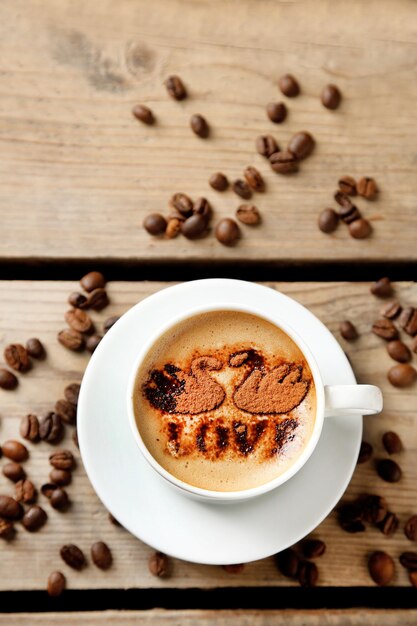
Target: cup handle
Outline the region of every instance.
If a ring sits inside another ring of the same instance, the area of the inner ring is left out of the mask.
[[[342,415],[368,415],[380,413],[383,407],[383,399],[381,390],[377,387],[373,385],[330,385],[324,387],[325,397],[325,417],[336,417]]]

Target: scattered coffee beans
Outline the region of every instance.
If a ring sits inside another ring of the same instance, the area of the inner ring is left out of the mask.
[[[409,518],[405,524],[404,529],[405,536],[411,541],[417,541],[417,515],[413,515],[413,516]]]
[[[170,200],[170,205],[182,216],[186,218],[191,216],[193,213],[193,202],[189,196],[183,193],[178,192],[173,195]]]
[[[300,92],[300,88],[298,83],[294,76],[290,74],[286,74],[279,78],[278,85],[282,93],[288,97],[294,97],[298,96]]]
[[[109,512],[108,514],[108,518],[110,522],[111,523],[115,526],[120,527],[121,525],[115,517]]]
[[[29,338],[26,343],[26,348],[27,352],[31,357],[36,359],[40,359],[44,358],[45,354],[45,349],[43,345],[39,339],[35,338]]]
[[[401,313],[402,309],[401,304],[397,301],[392,302],[388,303],[382,307],[381,311],[381,315],[389,319],[395,319]]]
[[[341,322],[340,327],[339,325],[340,332],[343,338],[349,341],[352,341],[357,339],[358,337],[358,333],[356,328],[352,323],[352,322],[346,320],[346,321]]]
[[[61,595],[64,590],[66,585],[66,581],[65,577],[62,573],[58,571],[53,571],[49,576],[47,582],[47,592],[50,597],[57,597]]]
[[[288,144],[288,149],[291,153],[295,155],[298,160],[302,160],[306,158],[310,155],[313,150],[315,146],[315,141],[311,134],[305,131],[302,131],[295,134],[290,140]]]
[[[190,120],[190,126],[192,130],[195,134],[201,138],[208,138],[210,131],[209,126],[205,118],[198,114],[193,114]]]
[[[12,390],[16,388],[18,384],[18,380],[16,376],[11,372],[3,368],[0,368],[0,388],[7,390]]]
[[[262,136],[259,136],[256,141],[256,149],[258,153],[262,156],[267,158],[271,157],[271,155],[280,150],[274,138],[270,135],[266,135]]]
[[[29,455],[27,448],[21,443],[17,441],[13,440],[9,440],[4,442],[1,448],[4,456],[18,463],[23,462],[27,460]]]
[[[20,344],[11,344],[5,348],[4,353],[4,358],[7,364],[13,369],[19,372],[27,372],[30,368],[30,363],[29,356],[25,347]]]
[[[405,330],[405,332],[411,336],[415,336],[417,333],[417,310],[413,307],[406,307],[400,315],[399,319],[399,323],[401,327]]]
[[[62,439],[64,432],[62,421],[59,415],[55,413],[51,412],[41,419],[39,426],[39,431],[40,439],[49,443],[53,444],[58,443]]]
[[[306,561],[300,562],[297,574],[298,580],[301,586],[306,587],[316,587],[318,580],[318,571],[317,567],[315,563]]]
[[[402,341],[398,340],[393,340],[395,341],[390,341],[387,345],[387,351],[391,358],[401,363],[406,363],[410,361],[412,357],[411,351]]]
[[[275,562],[277,567],[281,574],[287,577],[292,578],[296,578],[299,566],[299,558],[297,554],[293,548],[289,548],[285,550],[276,554],[275,557]]]
[[[101,272],[95,271],[91,271],[85,275],[80,279],[80,283],[82,287],[85,291],[89,293],[99,288],[104,288],[106,283],[105,277]]]
[[[356,183],[355,179],[350,176],[344,176],[339,179],[338,183],[339,189],[342,194],[350,196],[354,196],[357,194]]]
[[[415,381],[417,377],[417,373],[414,367],[409,364],[405,364],[401,363],[392,367],[388,372],[387,376],[389,381],[393,386],[401,388],[407,387],[412,385]]]
[[[71,451],[67,450],[61,450],[55,452],[49,456],[49,461],[51,466],[58,469],[69,470],[73,470],[75,466],[75,460],[73,455]]]
[[[318,220],[318,225],[320,230],[325,233],[331,233],[335,231],[338,225],[339,218],[336,212],[331,208],[325,208],[320,214]]]
[[[236,216],[239,221],[246,225],[258,225],[261,221],[261,216],[258,209],[255,205],[251,205],[241,204],[236,211]]]
[[[83,553],[79,547],[73,544],[65,544],[60,550],[60,556],[68,566],[72,568],[77,570],[81,570],[86,565],[86,561],[85,557]]]
[[[247,183],[253,190],[257,192],[261,192],[265,191],[265,183],[263,178],[259,171],[253,166],[247,166],[244,171],[244,176]]]
[[[31,481],[26,479],[22,479],[17,482],[15,486],[15,497],[16,501],[25,503],[26,504],[31,504],[35,502],[37,498],[37,491],[34,485]]]
[[[412,351],[417,354],[417,336],[415,337],[414,338],[412,344]]]
[[[381,586],[386,585],[393,579],[395,568],[393,559],[386,553],[382,551],[376,551],[370,555],[368,563],[369,572],[371,577],[376,584]]]
[[[155,120],[153,113],[150,108],[145,105],[138,104],[133,107],[132,112],[133,116],[140,121],[146,125],[150,125],[154,124]]]
[[[54,490],[58,489],[58,485],[51,483],[46,483],[41,486],[41,492],[46,498],[50,499]]]
[[[361,517],[363,520],[370,524],[378,524],[384,520],[388,511],[388,506],[385,498],[377,495],[366,495],[360,497],[357,502],[360,509]]]
[[[287,108],[285,104],[281,102],[277,103],[269,103],[266,108],[266,112],[269,119],[274,123],[282,123],[285,119],[287,115]]]
[[[207,219],[203,216],[198,214],[194,214],[181,223],[181,233],[188,239],[195,239],[201,236],[207,229]]]
[[[80,309],[74,309],[68,310],[65,315],[65,320],[70,327],[76,331],[80,333],[89,333],[93,328],[93,323],[89,315],[84,311]]]
[[[376,335],[388,341],[394,340],[398,338],[398,331],[396,327],[392,321],[386,318],[382,318],[375,321],[372,326],[372,332]]]
[[[14,523],[9,520],[4,519],[0,517],[0,538],[5,540],[8,541],[10,540],[14,537],[15,533]]]
[[[156,552],[150,556],[148,563],[150,573],[154,576],[160,577],[164,577],[168,576],[169,572],[169,562],[168,557],[164,554],[160,552]]]
[[[349,205],[345,204],[340,207],[339,212],[339,217],[344,223],[348,225],[357,220],[361,219],[361,215],[356,206],[352,204]]]
[[[221,192],[226,190],[229,186],[229,182],[226,176],[220,172],[216,172],[218,173],[215,173],[210,177],[209,182],[210,186],[217,191]]]
[[[365,525],[362,520],[362,508],[357,501],[352,503],[344,504],[338,508],[338,520],[341,527],[344,531],[351,533],[356,533],[365,531]]]
[[[346,209],[350,209],[353,205],[353,204],[350,198],[346,193],[340,190],[335,192],[334,197],[335,201],[342,207]]]
[[[109,304],[109,299],[106,290],[103,288],[97,288],[89,294],[87,302],[87,307],[92,309],[96,311],[100,311],[104,308]]]
[[[324,107],[331,110],[335,110],[339,107],[341,100],[341,93],[337,86],[333,85],[334,84],[329,84],[323,88],[321,95],[321,101]]]
[[[367,238],[371,235],[372,231],[372,227],[369,221],[363,218],[359,218],[349,224],[349,233],[353,238],[358,239],[363,239]]]
[[[120,316],[111,316],[104,321],[103,325],[103,329],[104,333],[107,333],[120,318]]]
[[[99,344],[102,338],[100,335],[94,334],[87,338],[86,343],[86,348],[88,352],[93,353]]]
[[[384,519],[379,523],[377,525],[378,527],[384,535],[389,536],[393,535],[397,531],[399,524],[399,520],[397,516],[392,512],[388,512]]]
[[[65,422],[73,426],[76,422],[76,418],[77,414],[76,406],[67,400],[65,399],[61,399],[56,402],[55,407],[55,413]]]
[[[153,213],[146,216],[143,222],[143,226],[147,232],[151,235],[155,236],[162,235],[165,231],[167,226],[167,222],[165,218],[161,215],[156,213]]]
[[[69,505],[69,498],[67,492],[62,488],[58,487],[51,492],[50,499],[50,503],[53,508],[60,511],[63,511],[67,509]]]
[[[64,393],[65,399],[69,402],[75,406],[77,405],[80,388],[80,384],[78,383],[71,383],[65,388]]]
[[[24,510],[20,503],[15,500],[9,496],[5,495],[0,495],[0,517],[9,520],[18,520],[22,518]]]
[[[378,189],[374,179],[367,177],[363,177],[358,181],[357,186],[357,191],[359,195],[369,200],[371,200],[375,198],[378,192]]]
[[[415,552],[405,552],[400,555],[399,560],[402,566],[406,569],[412,571],[417,571],[417,553]]]
[[[373,295],[383,298],[391,296],[393,292],[393,288],[390,279],[387,277],[383,277],[371,285],[370,290]]]
[[[273,153],[269,159],[271,167],[276,173],[283,174],[290,174],[298,171],[298,161],[296,156],[292,152],[288,151],[281,151]]]
[[[314,559],[319,557],[325,553],[326,547],[325,543],[323,541],[316,539],[310,539],[305,541],[302,545],[302,552],[306,559]]]
[[[403,449],[403,445],[401,440],[398,434],[392,431],[388,431],[383,434],[382,439],[383,444],[386,450],[389,454],[393,454],[400,453]]]
[[[402,471],[399,465],[394,461],[390,459],[382,459],[377,462],[377,472],[381,479],[387,482],[394,483],[400,481],[402,476]]]
[[[177,75],[172,75],[167,78],[165,82],[165,86],[169,95],[174,99],[179,101],[185,99],[187,95],[186,89],[181,79]]]
[[[59,342],[65,347],[73,351],[81,351],[85,346],[85,342],[83,336],[79,332],[72,329],[64,329],[58,333],[57,337]]]
[[[81,309],[86,308],[88,300],[86,296],[83,294],[77,292],[73,292],[68,296],[68,301],[71,306],[75,308],[79,308]]]
[[[252,196],[252,191],[248,184],[243,180],[239,179],[234,182],[232,187],[234,192],[239,196],[244,199],[249,200]]]
[[[229,218],[222,218],[217,224],[215,228],[215,235],[218,241],[224,245],[231,246],[236,243],[240,236],[240,230],[238,224],[233,220]]]
[[[91,548],[91,557],[94,564],[99,568],[103,570],[109,569],[112,564],[113,559],[110,549],[106,543],[100,541],[93,544]]]
[[[72,480],[72,475],[70,471],[62,469],[53,468],[48,476],[50,480],[53,485],[62,486],[66,486],[70,484]]]
[[[2,469],[3,475],[7,478],[13,482],[17,483],[19,481],[23,480],[26,476],[25,472],[23,468],[20,463],[12,461],[5,464]]]
[[[36,532],[46,523],[47,519],[47,515],[45,511],[39,505],[34,505],[27,509],[22,519],[22,524],[27,531],[32,532]]]
[[[172,239],[174,238],[180,233],[181,225],[183,218],[175,217],[169,217],[167,222],[167,226],[165,234],[168,239]]]
[[[365,441],[362,441],[361,444],[357,463],[360,464],[367,462],[372,456],[373,452],[373,448],[371,444]]]
[[[208,223],[212,215],[212,209],[211,205],[208,200],[204,197],[199,197],[193,204],[193,213],[196,215],[201,215],[206,221]]]

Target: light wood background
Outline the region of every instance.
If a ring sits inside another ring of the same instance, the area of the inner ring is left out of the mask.
[[[417,260],[415,237],[417,222],[417,127],[415,120],[417,97],[417,34],[416,9],[414,0],[157,0],[60,0],[3,0],[0,5],[0,260],[50,259],[165,260],[255,260],[288,261],[337,260]],[[265,219],[261,228],[244,228],[244,238],[234,250],[219,245],[212,236],[202,241],[154,241],[141,228],[142,217],[150,211],[167,211],[168,198],[177,190],[195,197],[205,195],[213,202],[217,217],[232,215],[239,202],[231,191],[217,195],[206,182],[213,171],[223,170],[231,179],[237,178],[248,163],[259,167],[267,180],[268,192],[254,197]],[[364,213],[374,224],[374,236],[365,242],[352,240],[343,224],[333,236],[325,236],[315,227],[319,210],[331,204],[337,178],[344,174],[374,176],[382,190],[378,203],[359,202]],[[283,145],[294,131],[309,129],[317,139],[317,149],[295,177],[278,177],[253,149],[256,136],[271,131]],[[275,83],[284,72],[292,72],[301,80],[302,96],[289,101],[288,121],[278,127],[266,119],[265,104],[282,98]],[[317,96],[327,82],[338,83],[344,95],[342,107],[334,113],[323,108]],[[191,96],[180,104],[169,99],[162,82],[171,73],[182,75]],[[139,101],[151,106],[159,121],[154,128],[143,127],[131,117],[131,107]],[[207,142],[195,137],[188,128],[191,113],[205,114],[214,132]]]
[[[44,497],[39,498],[49,514],[48,524],[38,533],[30,534],[20,528],[16,539],[11,543],[0,542],[0,590],[43,589],[48,575],[54,569],[62,569],[68,577],[68,587],[72,589],[95,588],[197,587],[204,588],[228,586],[278,586],[296,584],[278,574],[272,558],[248,564],[240,575],[227,574],[221,567],[197,565],[174,560],[171,578],[161,581],[148,573],[147,561],[152,550],[122,529],[109,524],[105,510],[93,491],[80,462],[68,491],[74,506],[65,514],[52,510]],[[380,385],[384,393],[385,407],[382,416],[365,418],[365,438],[374,445],[376,459],[384,454],[380,436],[387,430],[398,431],[407,449],[397,458],[405,474],[399,484],[384,483],[377,475],[371,462],[358,466],[345,498],[350,499],[363,492],[385,495],[391,509],[399,515],[402,526],[411,514],[417,513],[416,495],[417,473],[416,387],[406,390],[393,389],[386,380],[386,373],[392,362],[386,353],[384,342],[370,332],[372,322],[378,314],[382,302],[371,295],[367,283],[271,283],[270,287],[281,290],[310,308],[335,334],[348,354],[360,382]],[[20,417],[29,412],[41,415],[52,408],[68,383],[80,380],[89,356],[69,352],[56,341],[56,333],[65,326],[63,316],[68,307],[66,300],[69,293],[78,287],[76,283],[52,282],[0,282],[0,354],[9,342],[21,342],[36,335],[47,345],[48,357],[25,375],[21,375],[19,389],[14,392],[0,391],[0,442],[18,435]],[[397,561],[400,553],[416,547],[404,537],[402,528],[392,537],[384,537],[378,529],[370,528],[363,534],[348,535],[339,528],[335,517],[332,513],[312,535],[326,541],[327,553],[317,561],[322,586],[372,586],[367,569],[367,557],[373,550],[384,549],[396,560],[395,585],[409,585],[406,573]],[[58,553],[62,543],[75,542],[88,554],[92,542],[106,540],[114,553],[114,566],[105,573],[91,565],[80,573],[72,571],[61,561]],[[109,284],[111,304],[104,312],[92,314],[98,327],[106,317],[122,313],[139,300],[167,285],[163,283],[114,283]],[[39,486],[47,481],[51,448],[47,443],[29,444],[31,456],[26,466],[30,478]],[[361,336],[357,342],[349,344],[338,335],[339,321],[350,318],[357,326]],[[417,304],[417,285],[410,283],[396,284],[397,295],[404,304]],[[13,485],[0,474],[0,493],[13,493]],[[63,445],[76,450],[69,436]]]

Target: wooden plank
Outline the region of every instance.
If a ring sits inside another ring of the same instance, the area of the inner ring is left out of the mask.
[[[249,260],[293,261],[336,260],[417,260],[415,235],[417,226],[415,165],[417,80],[417,41],[415,27],[415,3],[411,0],[294,0],[257,0],[203,0],[199,2],[128,0],[4,0],[0,7],[1,40],[0,75],[0,216],[2,227],[0,259],[105,259],[143,261],[156,260]],[[266,177],[268,192],[254,198],[264,216],[264,225],[255,229],[245,228],[242,241],[233,250],[220,245],[213,236],[195,243],[186,240],[154,241],[140,227],[144,216],[150,211],[167,212],[167,202],[174,191],[185,191],[195,198],[205,194],[214,204],[216,217],[231,216],[240,202],[231,191],[219,195],[206,184],[212,172],[222,170],[232,179],[238,178],[247,164],[256,165]],[[319,210],[330,205],[337,180],[343,174],[375,176],[382,191],[378,203],[359,202],[364,214],[374,222],[374,236],[365,242],[352,240],[343,225],[333,236],[324,236],[315,226]],[[284,145],[295,130],[309,129],[317,139],[317,149],[296,177],[277,177],[253,148],[256,136],[271,131]],[[276,127],[266,119],[265,104],[281,98],[276,85],[277,78],[288,70],[300,78],[303,95],[288,102],[290,112],[286,123]],[[329,112],[319,102],[318,94],[327,82],[337,82],[345,96],[339,111]],[[183,76],[191,97],[180,104],[169,99],[162,82],[172,72]],[[145,127],[131,117],[131,108],[138,100],[152,106],[159,121],[153,128]],[[212,138],[205,142],[194,136],[188,126],[191,113],[205,114],[213,129]]]
[[[92,490],[80,462],[72,484],[68,489],[74,504],[70,513],[61,514],[48,507],[49,523],[35,536],[20,530],[12,544],[0,543],[1,571],[0,590],[42,589],[50,571],[59,567],[67,574],[69,588],[219,587],[225,586],[288,585],[296,584],[278,574],[272,558],[248,564],[240,575],[227,574],[221,567],[202,566],[174,560],[172,578],[164,580],[155,579],[148,573],[147,560],[152,550],[120,528],[116,528],[108,522],[106,511]],[[391,363],[382,341],[370,332],[370,327],[380,308],[381,301],[370,295],[367,283],[270,283],[271,287],[281,290],[307,306],[324,321],[340,340],[337,324],[348,317],[356,324],[361,335],[358,341],[350,344],[341,340],[352,362],[359,381],[381,385],[386,400],[383,415],[365,420],[365,437],[374,444],[376,458],[383,454],[381,436],[384,431],[393,429],[399,433],[407,447],[400,459],[404,474],[401,484],[387,484],[378,478],[371,462],[358,467],[345,498],[352,498],[363,492],[374,492],[385,496],[391,509],[399,515],[402,526],[411,514],[416,513],[417,461],[417,432],[415,425],[417,402],[415,390],[397,390],[387,383],[386,372]],[[67,383],[81,379],[88,357],[65,350],[56,340],[56,334],[63,326],[67,294],[78,287],[74,282],[0,282],[0,352],[9,342],[24,341],[31,336],[39,336],[47,346],[48,358],[23,377],[17,392],[0,391],[0,441],[17,436],[20,417],[29,412],[41,415],[53,407]],[[347,535],[339,527],[332,513],[313,534],[326,540],[327,551],[317,562],[320,572],[320,584],[327,586],[364,586],[373,584],[367,573],[367,556],[375,549],[386,549],[397,561],[394,585],[409,585],[407,575],[396,559],[402,551],[414,549],[401,530],[388,539],[373,527],[358,535]],[[114,553],[115,563],[111,570],[103,572],[91,566],[81,573],[72,572],[61,562],[58,552],[63,543],[74,541],[86,550],[99,538],[109,543]],[[99,325],[107,316],[122,313],[139,300],[167,285],[163,283],[131,283],[115,282],[108,285],[112,303],[106,310],[93,316]],[[41,443],[30,447],[31,456],[27,464],[28,474],[38,486],[45,482],[49,471],[48,460],[51,446]],[[417,283],[400,283],[395,287],[402,303],[417,304]],[[0,473],[0,492],[12,493],[12,486]],[[70,436],[64,444],[74,449]]]
[[[26,626],[30,618],[30,625],[59,626],[63,623],[70,625],[81,623],[85,626],[95,626],[104,623],[109,626],[134,626],[138,624],[145,626],[211,626],[215,624],[219,626],[378,626],[414,626],[417,619],[417,610],[378,610],[360,609],[335,610],[330,609],[320,610],[287,610],[279,611],[275,610],[255,611],[251,610],[221,611],[184,610],[168,611],[157,609],[149,611],[115,611],[97,612],[16,614],[0,615],[0,625],[15,626]]]

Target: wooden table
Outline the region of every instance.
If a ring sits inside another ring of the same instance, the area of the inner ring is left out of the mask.
[[[415,593],[398,561],[399,554],[414,547],[403,535],[403,523],[416,511],[416,390],[395,390],[385,379],[390,360],[381,341],[369,331],[381,304],[362,281],[364,268],[376,278],[387,268],[403,281],[396,284],[397,295],[404,303],[417,305],[417,285],[403,280],[417,268],[416,156],[417,48],[415,3],[411,0],[222,0],[159,0],[153,3],[142,0],[4,0],[0,5],[1,42],[0,153],[0,275],[8,280],[0,281],[0,351],[9,343],[38,335],[47,346],[48,358],[23,377],[17,392],[0,391],[0,441],[17,436],[20,417],[30,411],[39,415],[51,409],[68,382],[80,381],[89,356],[66,351],[56,340],[80,268],[102,267],[111,275],[135,280],[109,282],[110,306],[93,316],[99,325],[110,315],[122,314],[135,303],[169,283],[146,281],[146,277],[199,277],[204,265],[206,274],[286,280],[296,268],[315,282],[267,283],[306,305],[331,329],[348,354],[359,381],[380,385],[386,398],[383,415],[365,421],[365,438],[374,444],[374,459],[384,455],[380,436],[387,430],[397,430],[407,446],[400,460],[405,475],[399,485],[384,483],[375,473],[374,460],[358,466],[344,499],[349,500],[364,492],[382,494],[400,518],[401,530],[387,539],[375,528],[353,536],[341,531],[334,512],[312,534],[326,541],[327,553],[317,561],[320,573],[319,588],[304,591],[278,573],[272,558],[246,565],[239,575],[228,574],[224,569],[173,561],[171,578],[158,580],[149,574],[147,561],[152,549],[108,522],[107,514],[87,479],[69,431],[64,444],[76,452],[79,463],[69,492],[74,506],[65,515],[48,508],[49,524],[35,535],[20,531],[14,543],[0,542],[0,624],[59,624],[65,611],[65,623],[97,624],[104,617],[109,624],[184,625],[221,623],[233,626],[299,625],[414,624],[417,620]],[[209,174],[220,169],[234,180],[248,163],[260,168],[267,181],[267,193],[255,197],[264,218],[262,227],[245,230],[242,240],[232,249],[220,245],[212,235],[195,243],[182,238],[164,242],[150,238],[140,224],[150,211],[167,212],[168,201],[174,190],[209,197],[217,217],[232,216],[239,201],[231,191],[219,195],[207,185]],[[352,240],[344,227],[327,237],[316,228],[317,214],[330,205],[337,181],[342,174],[375,176],[381,190],[377,201],[359,205],[374,227],[373,237],[365,241]],[[283,145],[296,130],[309,129],[317,139],[317,148],[295,179],[276,176],[253,149],[256,136],[272,132]],[[86,550],[97,538],[106,541],[114,551],[115,565],[105,574],[90,565],[83,573],[74,573],[61,563],[57,550],[65,542],[74,541]],[[283,72],[294,72],[302,86],[302,95],[288,102],[290,113],[285,124],[276,127],[265,118],[265,103],[281,98],[275,83]],[[367,572],[367,556],[376,549],[385,549],[397,562],[392,586],[376,590]],[[40,486],[48,477],[48,445],[30,446],[29,475]],[[68,578],[68,590],[59,600],[48,599],[44,590],[49,571],[62,568]],[[344,95],[342,107],[334,113],[323,108],[317,95],[327,82],[337,82]],[[191,97],[180,104],[168,98],[162,81],[171,73],[181,74]],[[214,131],[206,143],[191,134],[187,121],[195,111],[206,115]],[[132,118],[131,107],[141,101],[154,109],[158,123],[149,129]],[[360,340],[348,344],[339,336],[338,323],[348,317],[358,326]],[[330,273],[347,277],[350,282],[318,282]],[[0,474],[0,492],[12,493],[11,484]],[[72,280],[43,280],[60,274]],[[72,609],[92,612],[71,615]]]

